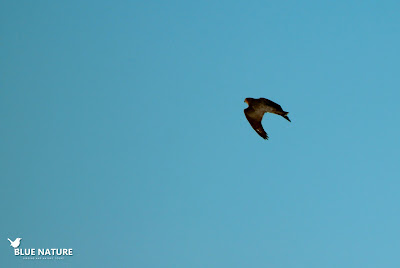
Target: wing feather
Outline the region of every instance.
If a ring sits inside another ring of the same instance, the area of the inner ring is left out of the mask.
[[[244,110],[244,112],[246,117],[252,127],[262,138],[267,139],[268,139],[268,136],[263,127],[261,123],[264,113],[256,112],[253,108],[249,107]]]
[[[278,110],[283,111],[282,107],[278,104],[268,99],[262,98],[261,98],[265,104],[274,108]]]

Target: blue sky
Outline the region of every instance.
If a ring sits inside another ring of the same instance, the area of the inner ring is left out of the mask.
[[[399,129],[399,90],[400,4],[396,1],[123,1],[2,1],[0,5],[0,177],[0,207],[2,211],[0,257],[1,267],[343,267],[399,267],[400,234]],[[253,131],[243,115],[245,97],[264,97],[279,103],[289,113],[292,123],[274,115],[266,115],[262,123],[271,138],[266,142]],[[22,237],[21,248],[74,248],[74,256],[57,261],[33,261],[14,256],[8,238]]]

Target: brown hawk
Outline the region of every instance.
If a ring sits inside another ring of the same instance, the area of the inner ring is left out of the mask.
[[[250,106],[244,110],[245,115],[247,119],[255,131],[264,139],[268,139],[268,135],[263,128],[261,123],[264,113],[273,113],[281,116],[291,122],[287,115],[289,113],[283,110],[280,105],[270,100],[263,98],[256,99],[252,98],[247,98],[243,101]]]

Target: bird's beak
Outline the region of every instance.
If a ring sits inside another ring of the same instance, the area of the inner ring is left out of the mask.
[[[244,101],[244,102],[248,104],[247,97]]]

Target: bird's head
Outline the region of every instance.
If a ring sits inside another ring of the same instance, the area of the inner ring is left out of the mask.
[[[16,238],[17,242],[18,241],[22,240],[22,238]]]
[[[251,98],[245,98],[244,102],[248,104],[249,106],[250,104],[253,99]]]

